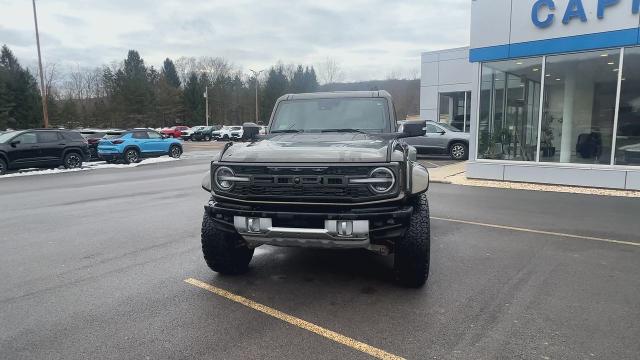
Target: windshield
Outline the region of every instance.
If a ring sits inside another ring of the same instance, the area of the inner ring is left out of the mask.
[[[454,132],[461,132],[461,130],[450,125],[445,123],[438,123],[438,127],[439,126],[449,131]]]
[[[378,98],[339,98],[335,99],[319,99],[284,101],[279,105],[270,132],[285,132],[289,131],[312,132],[318,132],[336,130],[346,130],[350,129],[376,133],[389,132],[389,113],[386,99]]]
[[[5,143],[11,139],[15,136],[19,134],[19,132],[15,131],[10,131],[12,132],[1,133],[0,136],[0,143]]]

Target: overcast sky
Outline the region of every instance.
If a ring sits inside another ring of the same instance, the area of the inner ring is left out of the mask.
[[[470,0],[252,0],[104,0],[39,0],[38,10],[42,49],[45,62],[66,66],[93,67],[123,59],[129,49],[137,49],[149,65],[159,66],[166,56],[174,59],[184,56],[221,56],[243,69],[268,67],[278,61],[316,65],[329,56],[340,63],[348,80],[382,79],[392,72],[408,74],[420,68],[420,52],[469,45]],[[37,58],[31,0],[0,0],[0,44],[8,44],[24,65],[33,66]]]

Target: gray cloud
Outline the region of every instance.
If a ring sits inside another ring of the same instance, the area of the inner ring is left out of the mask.
[[[284,1],[268,0],[201,1],[197,0],[113,0],[102,2],[78,0],[52,0],[39,3],[44,54],[47,61],[95,66],[121,60],[129,49],[138,49],[148,64],[158,66],[165,57],[196,56],[221,56],[246,69],[251,66],[266,67],[280,60],[289,63],[317,64],[327,57],[335,58],[341,63],[349,79],[381,78],[386,73],[400,69],[412,70],[419,66],[419,52],[467,45],[470,8],[469,0],[347,0],[325,0],[321,2],[309,0]],[[30,47],[34,44],[30,14],[30,4],[18,4],[13,1],[0,0],[20,19],[0,26],[0,41],[16,48],[17,55],[32,61],[35,53]]]

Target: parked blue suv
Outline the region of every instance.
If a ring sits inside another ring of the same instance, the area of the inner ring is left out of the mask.
[[[98,156],[102,159],[108,162],[114,162],[118,160],[123,160],[126,164],[138,162],[141,158],[168,155],[173,158],[178,158],[183,154],[183,149],[180,141],[176,139],[166,138],[156,131],[145,129],[139,130],[135,129],[118,134],[106,135],[98,144]]]

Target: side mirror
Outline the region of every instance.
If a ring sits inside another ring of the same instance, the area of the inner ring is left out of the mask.
[[[169,136],[165,134],[161,134],[162,138],[163,139],[167,139],[168,137]]]
[[[259,134],[260,127],[257,124],[253,123],[244,123],[243,126],[243,132],[242,139],[245,140],[255,140]]]
[[[17,140],[10,142],[10,144],[12,147],[16,147],[17,145],[21,143],[20,140]]]
[[[440,130],[440,135],[445,135],[446,133],[446,131],[442,130],[441,132]]]
[[[400,133],[400,138],[416,137],[423,136],[426,134],[425,126],[426,128],[426,121],[408,121],[403,124],[402,133]]]

